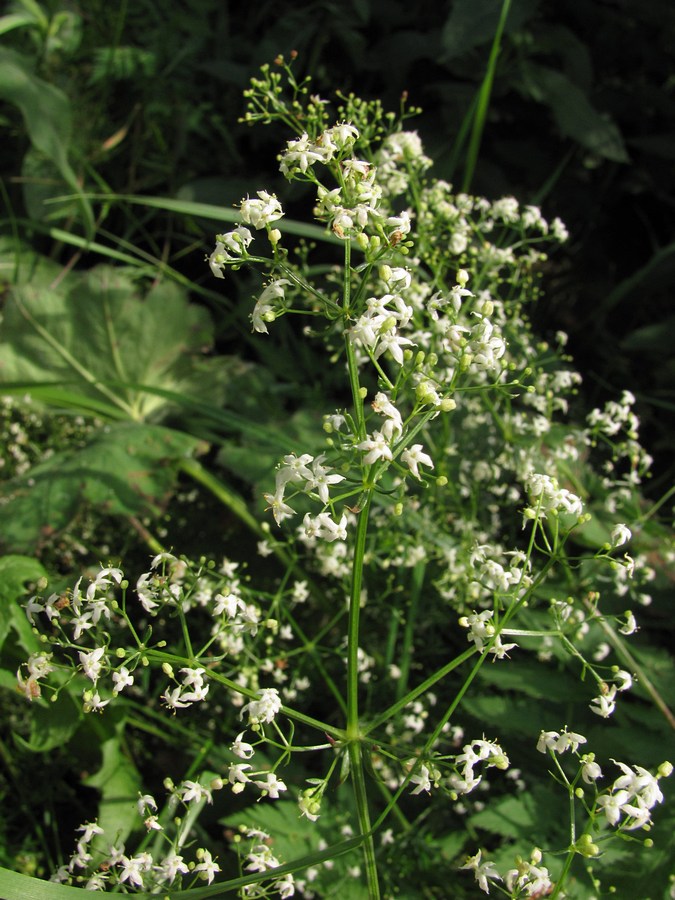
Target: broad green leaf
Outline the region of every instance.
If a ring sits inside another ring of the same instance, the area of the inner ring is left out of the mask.
[[[94,230],[94,221],[90,203],[83,198],[79,181],[70,164],[69,153],[72,134],[70,100],[60,89],[36,76],[33,71],[30,60],[9,48],[0,47],[0,97],[20,108],[31,144],[53,162],[65,182],[79,197],[87,232],[90,237]]]
[[[201,443],[194,437],[159,426],[120,423],[95,432],[90,442],[83,449],[58,453],[45,462],[34,467],[26,474],[5,483],[0,488],[0,544],[18,551],[34,548],[44,539],[67,526],[85,501],[106,513],[116,515],[158,515],[173,486],[181,460],[195,452]]]
[[[0,649],[13,625],[26,639],[33,636],[26,616],[18,601],[25,595],[27,582],[34,582],[47,575],[46,571],[40,563],[30,557],[15,555],[0,557]]]
[[[527,63],[522,70],[527,91],[534,100],[544,104],[550,108],[557,125],[563,135],[574,140],[593,154],[613,161],[625,163],[630,161],[619,129],[608,115],[596,109],[585,92],[564,74],[549,67]]]
[[[542,811],[530,792],[523,792],[516,795],[509,795],[501,798],[484,809],[470,817],[470,821],[473,826],[510,838],[516,838],[523,835],[536,835],[540,841],[546,832],[541,827]],[[565,803],[565,799],[561,792],[560,803],[561,809]]]
[[[133,763],[123,751],[120,732],[102,743],[102,763],[100,769],[84,780],[84,785],[98,789],[101,793],[97,821],[106,834],[101,836],[103,842],[102,849],[106,849],[112,842],[124,841],[128,836],[140,823],[136,805],[142,785],[140,774]]]
[[[100,266],[83,275],[75,273],[55,288],[44,283],[44,279],[20,283],[10,291],[4,315],[3,339],[0,345],[0,382],[57,383],[88,399],[115,406],[127,417],[137,421],[162,419],[173,405],[164,397],[143,390],[146,385],[206,400],[217,406],[221,400],[232,360],[205,356],[213,341],[212,324],[206,309],[189,304],[182,289],[171,282],[160,282],[142,299],[132,270]]]
[[[475,48],[488,43],[493,39],[500,17],[503,3],[496,0],[456,0],[452,3],[450,12],[441,34],[441,41],[443,48],[443,62],[460,56]],[[521,27],[534,13],[539,0],[512,0],[505,31],[508,33]]]
[[[31,704],[31,730],[30,737],[26,740],[15,734],[15,739],[20,746],[27,750],[38,753],[45,752],[64,745],[72,738],[80,722],[82,714],[80,707],[68,691],[62,690],[55,702],[35,703]]]
[[[492,685],[503,691],[517,691],[527,697],[562,702],[570,702],[578,698],[578,682],[567,674],[546,669],[534,662],[513,659],[508,666],[482,666],[478,678],[484,684]]]
[[[265,831],[271,836],[273,843],[273,852],[284,862],[288,862],[312,852],[316,847],[320,836],[317,832],[316,826],[300,814],[297,804],[281,801],[276,803],[267,802],[253,804],[226,821],[233,826],[243,825]]]
[[[481,696],[464,698],[463,705],[467,712],[486,725],[499,729],[501,733],[536,736],[540,730],[533,721],[532,712],[532,702],[515,698],[504,694],[495,696]]]

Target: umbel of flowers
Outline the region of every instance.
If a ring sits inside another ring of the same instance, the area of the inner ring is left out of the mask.
[[[275,802],[294,796],[297,816],[320,828],[339,783],[350,786],[354,819],[339,826],[329,849],[318,837],[312,863],[279,859],[269,833],[243,825],[234,842],[244,896],[321,896],[321,879],[343,852],[352,851],[345,878],[363,878],[373,899],[388,873],[378,860],[409,835],[411,811],[426,803],[425,822],[450,807],[459,819],[483,807],[492,782],[517,793],[526,786],[507,746],[507,736],[464,732],[461,706],[483,666],[509,666],[512,656],[527,655],[542,666],[562,660],[586,677],[579,690],[598,722],[611,717],[637,673],[615,664],[611,653],[636,631],[652,573],[645,557],[625,553],[633,537],[628,512],[650,460],[638,444],[632,395],[591,414],[584,427],[560,427],[581,378],[569,368],[563,333],[550,345],[532,335],[525,306],[538,296],[537,275],[546,245],[566,240],[564,225],[509,197],[494,201],[455,192],[449,183],[431,178],[420,138],[379,107],[349,96],[332,121],[328,107],[280,61],[278,72],[266,67],[247,93],[249,122],[281,120],[295,130],[278,157],[282,176],[312,189],[313,219],[323,225],[337,265],[313,270],[306,253],[292,254],[280,199],[260,184],[239,205],[241,223],[218,237],[207,264],[218,280],[246,265],[260,272],[260,288],[248,315],[257,339],[271,342],[281,319],[295,317],[301,338],[343,375],[348,403],[324,411],[324,428],[311,446],[289,446],[261,491],[271,518],[259,553],[277,556],[287,568],[276,589],[264,589],[236,562],[206,563],[161,553],[131,587],[121,568],[110,565],[61,594],[35,595],[25,607],[29,621],[46,641],[17,672],[20,689],[30,701],[76,689],[86,713],[107,713],[111,704],[148,699],[177,718],[193,715],[216,731],[225,749],[219,770],[165,782],[166,799],[141,795],[137,810],[145,831],[163,838],[132,853],[92,822],[83,824],[74,853],[55,879],[96,889],[159,891],[215,879],[223,867],[195,827],[200,811],[221,799]],[[575,860],[599,857],[603,841],[649,828],[671,766],[665,762],[655,774],[632,762],[612,762],[622,773],[610,783],[584,736],[565,727],[553,732],[534,722],[531,746],[548,755],[571,811],[569,842],[547,858],[537,845],[502,871],[480,849],[454,868],[472,872],[483,892],[495,885],[509,897],[560,896]],[[571,542],[591,519],[591,506],[610,518],[606,541],[581,557]],[[603,502],[593,499],[583,476],[592,456],[602,468]],[[292,758],[297,772],[310,755],[312,776],[293,784],[283,769]],[[622,599],[621,613],[604,613],[601,591]],[[320,721],[311,698],[329,697]],[[438,632],[452,632],[439,657]],[[368,772],[378,784],[378,801],[367,782]]]

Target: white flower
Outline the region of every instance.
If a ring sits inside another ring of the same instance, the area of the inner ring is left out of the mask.
[[[481,858],[482,852],[480,849],[475,856],[467,858],[466,862],[463,866],[459,866],[460,870],[472,870],[480,889],[489,894],[489,887],[487,879],[490,878],[494,880],[502,880],[495,867],[493,862],[489,862],[481,863]]]
[[[254,781],[254,784],[262,791],[264,796],[266,795],[273,799],[279,799],[279,793],[287,790],[286,784],[281,780],[277,778],[275,774],[271,772],[267,774],[265,781]]]
[[[283,217],[284,214],[280,203],[274,194],[270,194],[266,191],[262,190],[257,192],[258,199],[251,199],[247,198],[241,202],[241,215],[244,222],[251,225],[256,229],[261,229]]]
[[[618,692],[628,690],[632,687],[633,681],[632,676],[627,672],[623,670],[619,670],[614,675],[614,679],[616,683]]]
[[[190,700],[184,700],[182,696],[182,686],[178,686],[172,689],[167,688],[161,698],[169,709],[173,709],[184,708],[190,705]]]
[[[112,678],[114,683],[113,692],[115,694],[119,694],[124,688],[133,684],[134,682],[134,676],[129,671],[126,666],[121,666],[119,670],[113,673]]]
[[[299,139],[292,140],[287,143],[287,149],[281,156],[280,171],[289,179],[298,169],[303,175],[315,162],[324,162],[327,154],[318,145],[311,142],[307,133],[303,133]]]
[[[199,874],[201,878],[211,884],[214,878],[216,873],[220,871],[220,867],[212,858],[211,853],[207,850],[200,848],[197,852],[197,857],[200,861],[193,871]]]
[[[245,770],[249,770],[253,767],[249,764],[231,764],[228,769],[228,780],[231,785],[234,793],[241,793],[244,789],[245,784],[251,781]]]
[[[356,449],[368,451],[363,459],[363,465],[370,465],[379,459],[388,460],[393,460],[392,452],[386,440],[380,431],[374,431],[372,437],[358,444]]]
[[[49,653],[33,653],[28,659],[25,664],[28,670],[30,676],[34,679],[40,679],[45,677],[55,670],[51,663],[53,654]]]
[[[124,855],[121,856],[120,863],[122,869],[118,876],[120,882],[129,881],[129,883],[137,887],[143,887],[143,873],[149,870],[152,866],[152,857],[147,853],[142,853],[137,856],[130,858]]]
[[[251,232],[243,226],[237,226],[233,231],[216,236],[216,246],[209,258],[209,265],[213,275],[219,278],[224,278],[222,270],[228,262],[238,262],[246,252],[249,245],[253,239]]]
[[[411,777],[409,782],[415,784],[415,788],[410,792],[414,795],[421,793],[423,791],[429,792],[431,789],[430,773],[428,767],[424,764],[420,764]]]
[[[197,782],[186,780],[181,785],[179,791],[180,800],[187,805],[192,802],[199,802],[205,799],[210,805],[212,802],[212,792]]]
[[[171,884],[175,880],[177,873],[186,874],[189,872],[189,868],[184,862],[182,856],[176,854],[172,851],[161,863],[156,869],[163,877],[163,880],[167,881]]]
[[[145,816],[148,810],[157,811],[157,804],[153,796],[148,794],[140,796],[137,802],[137,808],[139,816]]]
[[[321,138],[321,143],[327,143],[329,138],[335,145],[337,150],[340,151],[351,147],[359,136],[359,133],[356,127],[350,123],[339,123],[324,132]]]
[[[611,542],[612,548],[616,549],[631,540],[632,536],[632,533],[628,527],[624,524],[617,524],[611,532]]]
[[[274,719],[276,715],[282,708],[282,704],[277,689],[273,688],[259,690],[259,699],[251,701],[242,707],[240,717],[247,713],[249,718],[249,722],[253,725],[257,725],[261,723],[271,723]]]
[[[232,744],[230,750],[238,757],[242,759],[250,759],[255,753],[253,746],[241,740],[246,732],[241,732]]]
[[[401,455],[401,459],[409,468],[414,477],[421,478],[418,468],[419,465],[424,465],[433,469],[434,465],[430,456],[423,451],[423,444],[415,444],[404,451]]]
[[[597,805],[603,810],[608,821],[611,825],[616,825],[620,818],[623,805],[629,801],[630,797],[629,792],[622,790],[615,793],[601,795],[597,800]]]
[[[296,511],[284,502],[283,493],[283,488],[281,492],[277,491],[275,494],[267,493],[263,495],[271,510],[277,525],[281,525],[281,522],[295,514]]]
[[[602,692],[598,697],[594,698],[589,707],[595,713],[603,718],[607,718],[614,712],[616,704],[615,699],[617,687],[613,685]]]
[[[311,475],[304,486],[306,491],[315,491],[318,493],[322,503],[327,504],[329,499],[329,486],[340,483],[346,477],[336,473],[328,474],[331,470],[330,468],[322,465],[324,455],[322,454],[313,461]]]
[[[79,841],[85,844],[90,843],[94,836],[98,834],[103,834],[104,830],[95,822],[91,823],[84,823],[75,830],[84,832]]]
[[[634,614],[629,610],[625,612],[626,617],[626,621],[624,625],[617,630],[621,633],[627,636],[634,634],[638,629],[637,623]]]
[[[602,777],[602,772],[598,763],[596,763],[593,754],[587,754],[582,757],[582,763],[583,763],[581,771],[582,779],[589,784]]]
[[[83,709],[85,713],[101,711],[110,701],[110,699],[102,700],[98,692],[91,694],[89,692],[85,692],[84,697]]]
[[[277,318],[279,310],[283,309],[283,302],[285,295],[284,287],[292,283],[287,279],[277,279],[266,286],[256,302],[251,318],[254,332],[268,334],[267,324],[273,322]]]

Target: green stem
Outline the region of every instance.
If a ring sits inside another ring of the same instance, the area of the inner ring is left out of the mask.
[[[363,580],[363,568],[370,506],[372,498],[372,488],[365,493],[365,501],[359,514],[356,536],[350,598],[348,629],[347,684],[347,734],[351,740],[359,740],[359,717],[358,694],[359,688],[358,665],[360,602]]]
[[[363,849],[365,861],[369,900],[379,900],[380,892],[372,831],[370,822],[369,809],[361,756],[362,746],[358,741],[351,741],[349,745],[349,752],[352,782],[353,786],[361,837],[363,838]]]

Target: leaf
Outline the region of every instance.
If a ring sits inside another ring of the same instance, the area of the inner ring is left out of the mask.
[[[122,423],[99,430],[83,449],[58,453],[20,477],[0,485],[0,543],[17,552],[37,547],[43,539],[66,527],[76,515],[82,504],[86,502],[111,515],[156,515],[160,513],[174,484],[180,461],[195,452],[200,444],[199,440],[189,435],[159,426]]]
[[[473,814],[469,820],[473,826],[510,838],[516,838],[526,834],[535,834],[540,838],[543,828],[540,813],[531,794],[522,793],[516,796],[510,796],[504,797],[479,812]]]
[[[541,665],[523,660],[513,659],[508,666],[482,666],[479,675],[480,682],[494,686],[503,691],[517,691],[527,697],[552,701],[570,702],[578,698],[578,689],[576,681],[564,673],[544,669]]]
[[[31,704],[31,730],[30,737],[26,740],[19,735],[15,735],[15,740],[21,747],[32,752],[46,752],[66,744],[72,737],[81,721],[82,713],[80,707],[68,691],[62,690],[54,702],[36,703]]]
[[[263,802],[249,806],[236,816],[236,823],[263,830],[270,835],[272,842],[272,852],[285,863],[315,851],[319,836],[315,825],[301,815],[296,803],[280,801],[275,803]],[[228,819],[228,823],[235,824],[234,819]]]
[[[675,325],[675,316],[669,316],[658,322],[638,328],[628,333],[620,342],[620,346],[623,351],[630,352],[652,353],[659,356],[668,354],[672,346],[672,342]]]
[[[33,73],[30,60],[9,48],[0,47],[0,97],[20,108],[31,144],[53,162],[67,185],[78,195],[85,222],[87,234],[92,237],[94,230],[94,218],[89,201],[83,197],[79,181],[69,162],[69,153],[72,133],[70,100],[61,90],[39,78]]]
[[[141,778],[134,764],[122,750],[121,727],[116,734],[101,744],[102,762],[100,769],[82,782],[86,786],[98,789],[101,793],[97,821],[105,833],[101,837],[104,851],[113,843],[123,842],[139,823],[139,819],[136,804],[142,785]]]
[[[501,13],[502,3],[491,0],[455,0],[441,34],[441,41],[444,51],[441,59],[445,62],[460,56],[475,48],[488,43],[493,39]],[[505,29],[508,34],[518,29],[534,14],[539,0],[513,0],[508,16]]]
[[[212,324],[206,309],[189,304],[182,288],[169,282],[159,282],[142,300],[132,270],[100,266],[84,274],[72,274],[58,288],[24,276],[8,295],[3,324],[3,339],[0,345],[0,382],[51,383],[67,385],[84,398],[116,407],[120,414],[135,420],[160,420],[175,406],[167,397],[144,391],[144,385],[204,399],[217,406],[222,400],[229,369],[222,359],[204,356],[213,344]]]
[[[532,701],[520,700],[504,695],[502,696],[481,696],[465,699],[464,706],[467,712],[481,722],[500,729],[502,733],[525,735],[538,733],[540,729],[533,726],[532,707]]]
[[[47,575],[46,571],[39,562],[29,557],[15,555],[0,557],[0,648],[1,648],[12,626],[27,640],[34,637],[24,611],[17,602],[26,594],[26,582],[35,582]],[[34,638],[30,643],[35,644]]]
[[[592,104],[586,93],[564,74],[549,67],[526,62],[522,70],[527,91],[531,98],[549,107],[557,125],[563,135],[572,139],[596,155],[617,162],[626,163],[630,161],[620,131],[608,114],[598,111]]]

